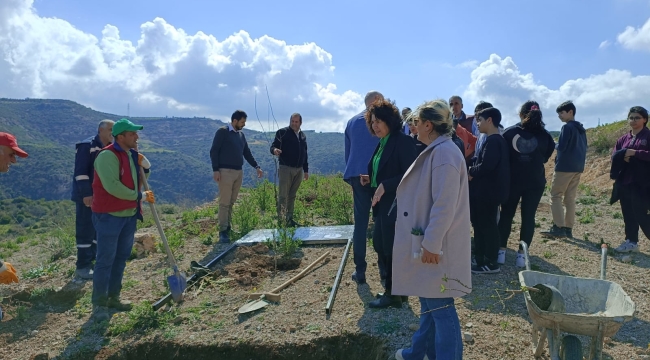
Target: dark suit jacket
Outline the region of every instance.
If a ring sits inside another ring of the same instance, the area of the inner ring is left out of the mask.
[[[395,198],[397,188],[402,178],[406,171],[417,157],[417,153],[415,143],[411,137],[399,131],[393,131],[390,135],[384,148],[379,163],[376,180],[378,185],[383,184],[385,192],[380,201],[380,204],[386,204],[388,209]],[[373,175],[372,161],[380,146],[378,144],[368,165],[368,173],[371,180]],[[388,214],[380,214],[385,216]]]

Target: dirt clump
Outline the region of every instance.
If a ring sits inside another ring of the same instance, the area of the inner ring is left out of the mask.
[[[262,279],[275,270],[283,271],[297,269],[301,263],[301,258],[274,257],[269,254],[269,248],[263,244],[254,244],[256,245],[238,247],[234,255],[234,261],[230,263],[223,268],[223,275],[231,277],[240,285],[245,286],[256,285],[260,283]]]

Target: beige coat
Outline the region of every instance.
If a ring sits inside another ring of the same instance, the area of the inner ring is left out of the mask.
[[[471,272],[470,215],[467,172],[464,158],[453,141],[447,136],[440,136],[421,153],[402,178],[397,190],[397,218],[393,256],[393,277],[392,294],[435,298],[460,297],[471,291]],[[419,258],[413,258],[413,253],[420,250],[420,245],[433,253],[442,253],[439,264],[423,264]],[[412,229],[418,227],[424,230],[424,237],[411,235]],[[445,291],[441,293],[441,286],[446,287]],[[463,285],[451,279],[459,280]]]

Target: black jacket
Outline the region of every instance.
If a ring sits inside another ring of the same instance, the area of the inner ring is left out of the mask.
[[[504,131],[503,136],[508,146],[509,151],[511,182],[511,188],[526,189],[544,187],[546,183],[545,168],[544,164],[548,161],[555,149],[555,143],[551,135],[545,129],[534,133],[523,128],[519,123],[508,128]]]
[[[282,165],[298,168],[302,167],[305,173],[309,173],[308,165],[307,142],[305,134],[300,130],[297,135],[289,126],[278,130],[275,135],[275,138],[270,148],[271,154],[274,154],[274,150],[278,149],[282,151],[279,157],[279,163]]]
[[[508,148],[506,142],[502,136],[498,134],[494,134],[487,137],[474,163],[469,169],[468,174],[473,178],[469,183],[470,197],[479,201],[486,200],[496,202],[500,204],[504,202],[508,197],[510,189],[510,166]]]
[[[415,143],[411,137],[400,131],[392,131],[387,141],[382,153],[379,163],[376,179],[377,185],[383,184],[385,192],[379,203],[386,203],[389,208],[396,196],[397,188],[404,174],[417,157],[417,153]],[[368,173],[371,180],[373,175],[372,160],[379,149],[380,145],[378,144],[368,164]]]
[[[464,157],[464,144],[463,140],[458,137],[455,132],[454,132],[452,136],[452,140],[458,147],[461,153]],[[417,139],[417,135],[416,137],[413,137],[415,143],[416,149],[416,155],[418,155],[428,146]]]
[[[245,136],[243,132],[230,131],[228,126],[223,126],[216,131],[210,151],[211,162],[213,171],[217,171],[221,168],[240,170],[242,169],[244,157],[252,167],[257,168],[258,164],[254,158],[247,143]]]

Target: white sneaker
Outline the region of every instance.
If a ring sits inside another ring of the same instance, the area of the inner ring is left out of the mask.
[[[620,246],[615,249],[615,251],[620,252],[639,252],[638,243],[634,243],[632,242],[628,239],[626,239]]]
[[[497,263],[501,264],[505,264],[505,262],[506,250],[499,250],[498,253]]]
[[[402,353],[404,349],[398,349],[395,355],[396,360],[404,360]],[[426,354],[423,360],[429,360],[428,356]]]
[[[526,266],[525,263],[525,257],[523,253],[518,253],[517,255],[516,262],[516,266],[522,268]]]

